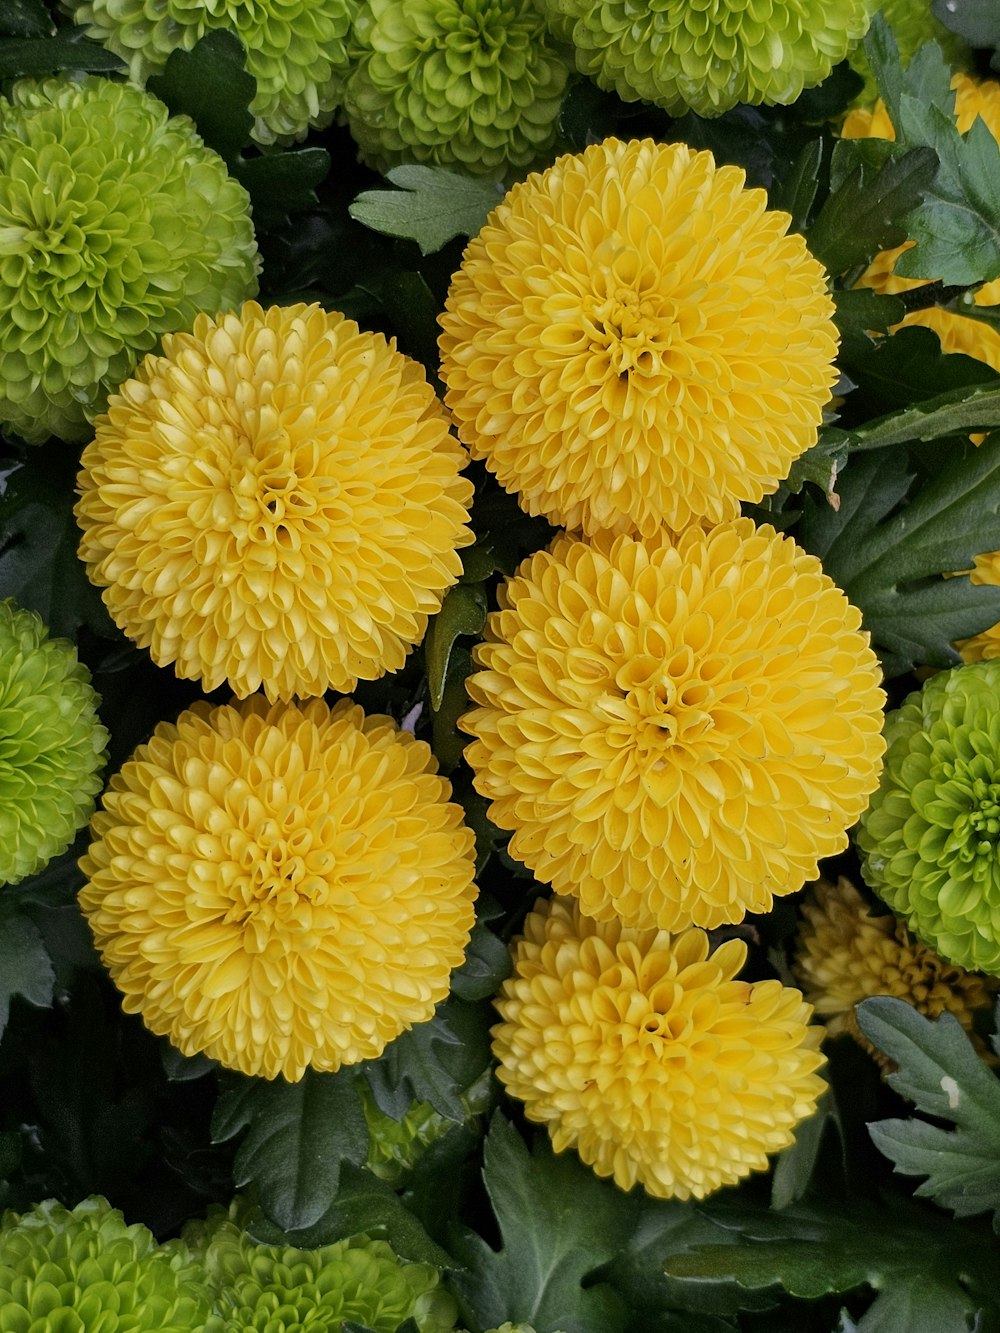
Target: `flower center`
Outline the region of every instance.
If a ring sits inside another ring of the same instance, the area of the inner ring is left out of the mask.
[[[664,318],[651,300],[641,297],[635,290],[619,289],[609,298],[594,305],[587,320],[589,333],[594,346],[607,354],[611,371],[620,377],[632,375],[651,376],[662,374],[665,370],[664,360],[674,340],[676,325],[673,320]]]

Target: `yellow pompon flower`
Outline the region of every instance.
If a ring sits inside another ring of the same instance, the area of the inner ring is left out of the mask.
[[[605,922],[619,915],[628,926],[676,930],[692,924],[711,928],[771,909],[773,896],[794,892],[817,874],[817,859],[839,852],[878,783],[883,748],[880,670],[857,611],[824,573],[818,560],[772,529],[741,519],[709,531],[692,526],[673,542],[665,533],[653,542],[603,534],[589,541],[564,536],[524,562],[500,592],[500,611],[490,616],[467,688],[476,706],[459,723],[475,740],[465,751],[494,824],[513,831],[508,851],[561,893],[578,895],[584,912]]]
[[[323,1072],[377,1056],[401,1031],[428,1019],[449,990],[449,973],[461,963],[474,917],[474,841],[428,747],[381,715],[366,716],[352,702],[268,705],[260,696],[236,706],[197,703],[173,724],[162,723],[115,776],[91,825],[93,842],[79,864],[88,880],[79,897],[105,964],[124,996],[123,1007],[188,1055],[201,1052],[246,1074],[299,1080],[308,1066]]]
[[[358,681],[399,669],[463,567],[457,550],[474,540],[466,522],[474,488],[460,473],[467,460],[421,367],[397,351],[394,343],[316,305],[263,308],[250,301],[237,313],[198,317],[192,333],[164,337],[162,355],[149,355],[98,420],[95,440],[83,451],[76,516],[84,532],[79,551],[117,624],[158,662],[212,690],[226,682],[240,698],[262,687],[270,700],[353,690]]]
[[[1000,983],[945,960],[921,942],[893,915],[873,916],[858,890],[843,876],[835,884],[820,880],[805,901],[793,968],[817,1016],[827,1018],[827,1033],[834,1036],[847,1032],[885,1067],[892,1063],[863,1036],[856,1021],[854,1005],[869,996],[888,995],[903,999],[932,1020],[947,1012],[953,1014],[975,1041],[974,1024],[977,1011],[990,1010]],[[979,1039],[980,1052],[986,1054],[985,1044]]]
[[[825,271],[789,227],[789,214],[768,210],[765,191],[745,188],[745,173],[684,145],[610,139],[557,162],[514,186],[467,248],[441,317],[441,373],[460,437],[529,512],[571,529],[652,534],[664,524],[677,532],[692,522],[735,518],[741,501],[758,501],[785,477],[793,461],[813,444],[836,374],[837,337]]]
[[[673,937],[664,931],[634,931],[617,922],[599,923],[580,915],[576,905],[554,898],[537,903],[515,948],[515,969],[495,1003],[503,1021],[492,1029],[498,1076],[510,1095],[524,1102],[527,1119],[546,1125],[556,1152],[573,1147],[586,1164],[627,1191],[639,1182],[653,1197],[698,1198],[768,1166],[768,1156],[791,1143],[795,1126],[813,1112],[826,1083],[816,1072],[825,1060],[819,1050],[823,1029],[809,1024],[812,1011],[799,991],[771,979],[753,984],[735,979],[746,960],[746,944],[731,939],[710,954],[707,934],[695,927]]]

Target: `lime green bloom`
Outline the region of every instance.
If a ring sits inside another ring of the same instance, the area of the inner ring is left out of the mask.
[[[246,190],[228,175],[222,158],[204,146],[188,117],[170,117],[164,105],[138,88],[91,76],[79,82],[66,78],[17,82],[9,100],[0,98],[0,414],[0,424],[37,444],[53,434],[74,440],[87,438],[90,421],[164,332],[187,328],[199,312],[232,308],[256,291],[257,253]]]
[[[362,1099],[369,1137],[369,1150],[365,1165],[374,1175],[395,1185],[400,1182],[414,1167],[428,1147],[446,1134],[454,1125],[426,1102],[414,1102],[399,1122],[381,1110],[370,1092],[365,1086],[362,1091]]]
[[[359,1235],[312,1251],[253,1243],[234,1219],[248,1215],[238,1200],[227,1214],[222,1211],[185,1229],[184,1240],[193,1256],[201,1262],[214,1292],[214,1310],[221,1320],[220,1333],[297,1333],[307,1329],[322,1333],[340,1333],[345,1322],[358,1323],[380,1333],[394,1333],[399,1324],[412,1317],[422,1333],[452,1333],[457,1311],[453,1299],[439,1287],[439,1272],[430,1265],[406,1263],[398,1258],[386,1242]]]
[[[93,811],[106,755],[107,733],[97,716],[99,700],[91,685],[88,669],[78,661],[75,648],[66,640],[50,638],[40,617],[7,601],[0,601],[0,884],[15,883],[38,870],[67,847]]]
[[[818,84],[865,34],[879,0],[679,0],[650,0],[642,5],[633,0],[537,0],[554,33],[575,49],[577,68],[628,101],[648,100],[677,115],[688,108],[703,116],[715,116],[740,103],[791,104],[805,88]]]
[[[885,19],[892,27],[904,66],[922,45],[935,40],[941,48],[946,59],[953,65],[966,63],[970,55],[968,46],[958,35],[949,31],[933,14],[930,0],[883,0],[879,6]],[[865,86],[856,99],[856,105],[870,105],[878,96],[878,89],[863,47],[859,44],[849,56],[851,67],[865,79]]]
[[[528,166],[546,153],[555,139],[556,121],[569,71],[532,0],[365,0],[355,23],[356,62],[344,96],[350,129],[365,159],[382,170],[407,161],[459,167],[472,173],[501,176],[510,168]]]
[[[888,746],[881,783],[860,826],[858,837],[865,879],[923,941],[943,957],[966,968],[1000,975],[1000,709],[1000,660],[989,660],[936,674],[886,717],[885,736]]]
[[[252,134],[258,143],[290,142],[304,137],[309,128],[328,126],[341,100],[344,79],[349,67],[348,38],[359,0],[88,0],[61,0],[63,9],[94,38],[128,62],[131,80],[140,84],[162,69],[173,50],[189,50],[208,32],[223,28],[238,35],[246,51],[246,67],[257,83],[257,92],[249,107],[256,119]]]
[[[159,1247],[150,1232],[141,1225],[126,1226],[121,1214],[100,1197],[93,1197],[68,1210],[52,1199],[21,1215],[6,1213],[0,1225],[0,1327],[7,1333],[164,1333],[214,1333],[218,1326],[211,1318],[209,1291],[198,1267],[176,1247]]]

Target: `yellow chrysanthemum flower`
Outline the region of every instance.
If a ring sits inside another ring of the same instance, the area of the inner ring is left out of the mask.
[[[804,905],[794,964],[796,975],[817,1015],[827,1019],[827,1032],[833,1036],[848,1032],[885,1067],[890,1061],[862,1035],[855,1016],[855,1005],[868,996],[887,995],[902,998],[933,1020],[945,1012],[953,1014],[973,1038],[976,1012],[990,1009],[1000,983],[950,963],[916,939],[903,923],[891,915],[873,916],[858,890],[843,876],[835,884],[819,880]]]
[[[476,705],[459,724],[477,739],[465,750],[480,793],[491,800],[490,817],[500,828],[513,830],[509,852],[559,892],[578,895],[584,912],[606,922],[618,914],[629,926],[675,930],[693,924],[710,928],[770,909],[773,896],[793,892],[817,874],[817,859],[839,852],[877,785],[883,751],[880,670],[857,611],[824,573],[819,561],[773,530],[742,519],[706,531],[693,526],[673,542],[666,533],[653,542],[602,534],[589,542],[565,536],[524,562],[500,594],[500,611],[490,616],[467,687]]]
[[[693,521],[735,518],[741,501],[758,501],[785,477],[793,461],[814,443],[835,374],[837,339],[824,271],[798,234],[788,235],[789,215],[768,209],[765,191],[744,188],[745,173],[683,145],[609,139],[516,184],[467,248],[441,317],[441,373],[460,437],[528,511],[585,534],[605,530],[651,535],[664,524],[677,531]]]
[[[499,1078],[511,1095],[523,1101],[528,1119],[545,1124],[557,1153],[571,1147],[601,1176],[610,1177],[624,1190],[638,1183],[656,1197],[698,1198],[767,1166],[767,1156],[791,1143],[795,1125],[812,1113],[825,1084],[819,1076],[821,1027],[808,1025],[812,1011],[799,992],[772,979],[753,984],[735,979],[746,960],[746,944],[731,939],[710,954],[707,934],[694,927],[674,937],[663,931],[634,931],[617,922],[599,923],[580,915],[576,905],[554,898],[536,905],[515,948],[515,970],[495,1004],[504,1020],[492,1030]]]
[[[237,706],[197,703],[173,724],[162,723],[115,776],[92,823],[93,842],[80,864],[88,880],[79,897],[102,956],[124,997],[123,1007],[189,1055],[201,1052],[247,1074],[298,1080],[309,1066],[324,1072],[376,1056],[401,1031],[428,1019],[449,990],[449,973],[461,962],[474,916],[474,841],[428,747],[383,716],[367,716],[350,702],[267,705],[260,695]]]
[[[178,676],[200,680],[209,692],[226,681],[240,698],[262,687],[270,700],[352,690],[358,681],[398,669],[462,569],[458,549],[474,540],[466,524],[473,487],[460,473],[467,460],[422,369],[383,338],[313,304],[264,309],[251,301],[239,312],[197,319],[192,333],[164,337],[162,355],[150,355],[111,402],[83,456],[76,515],[84,533],[79,552],[117,624],[160,665],[174,663]]]

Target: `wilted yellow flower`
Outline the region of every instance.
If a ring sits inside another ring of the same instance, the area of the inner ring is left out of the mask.
[[[383,716],[366,717],[352,702],[267,705],[259,695],[239,706],[196,704],[173,724],[162,723],[115,776],[92,823],[93,842],[80,864],[88,880],[79,897],[101,954],[124,998],[123,1007],[189,1055],[201,1052],[247,1074],[299,1080],[308,1066],[325,1072],[375,1056],[404,1029],[428,1019],[449,990],[449,973],[461,962],[474,916],[474,841],[428,748]]]
[[[511,1095],[523,1101],[528,1119],[545,1124],[557,1152],[571,1147],[601,1176],[611,1176],[623,1190],[640,1183],[656,1197],[698,1198],[767,1166],[767,1156],[792,1142],[794,1126],[812,1113],[825,1084],[819,1076],[821,1028],[808,1025],[812,1011],[799,992],[772,979],[753,984],[735,979],[746,959],[746,944],[730,939],[710,954],[707,934],[695,927],[673,937],[664,931],[634,931],[616,922],[598,923],[581,915],[576,905],[554,898],[536,905],[515,948],[515,974],[505,982],[496,1004],[503,1021],[493,1029],[498,1076]]]
[[[793,892],[817,874],[817,859],[839,852],[877,784],[883,751],[880,670],[857,611],[824,573],[819,561],[773,530],[742,519],[706,531],[697,527],[649,541],[603,534],[589,541],[563,536],[524,562],[505,586],[474,657],[481,668],[466,684],[476,706],[459,724],[477,739],[465,751],[479,792],[491,800],[490,817],[500,828],[514,830],[508,850],[559,892],[578,895],[584,912],[606,922],[618,914],[629,926],[674,930],[693,924],[710,928],[770,909],[773,896]]]
[[[843,876],[835,884],[820,880],[804,904],[794,964],[796,975],[817,1015],[828,1019],[827,1032],[833,1036],[847,1031],[883,1065],[890,1063],[862,1034],[856,1020],[854,1005],[869,996],[886,995],[902,998],[933,1020],[945,1012],[953,1014],[971,1036],[977,1010],[989,1009],[1000,984],[945,960],[921,942],[892,914],[873,916],[858,890]]]
[[[84,533],[79,552],[117,624],[158,662],[212,690],[226,681],[241,698],[262,687],[270,699],[350,691],[356,683],[399,668],[463,568],[456,549],[474,540],[465,524],[473,485],[459,474],[467,458],[420,366],[396,351],[394,343],[314,304],[264,309],[251,301],[239,312],[197,319],[192,333],[164,337],[162,356],[149,355],[98,420],[95,440],[83,452],[76,515]]]
[[[833,381],[837,339],[824,271],[798,234],[788,235],[789,215],[768,209],[765,191],[744,188],[745,174],[685,145],[611,139],[558,161],[514,186],[466,251],[441,317],[441,373],[460,437],[527,510],[573,530],[652,533],[664,524],[678,531],[692,521],[735,518],[741,501],[757,501],[786,475],[793,461],[814,443]]]

